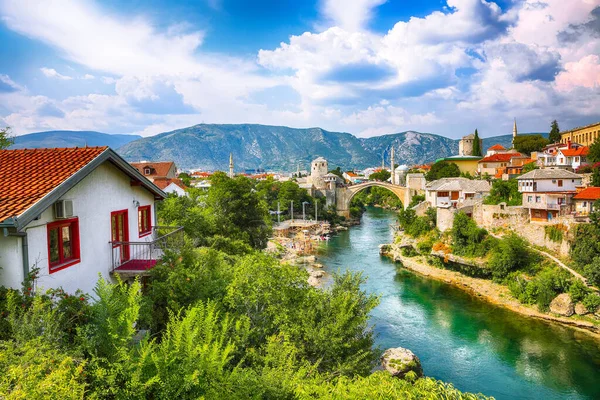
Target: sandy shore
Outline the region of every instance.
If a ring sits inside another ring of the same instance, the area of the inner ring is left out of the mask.
[[[428,264],[423,256],[407,257],[402,256],[399,249],[392,249],[389,253],[384,254],[396,261],[400,261],[405,268],[428,277],[451,284],[485,300],[489,302],[503,307],[526,316],[564,325],[587,333],[600,340],[600,327],[596,326],[592,322],[557,316],[543,313],[532,307],[522,304],[512,296],[508,288],[498,284],[490,280],[470,277],[454,271],[437,268]]]

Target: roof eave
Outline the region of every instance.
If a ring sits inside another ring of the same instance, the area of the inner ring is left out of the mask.
[[[107,149],[54,189],[16,218],[12,218],[14,222],[13,226],[20,230],[22,229],[44,211],[103,163],[107,161],[111,162],[129,176],[140,181],[142,185],[157,197],[163,199],[167,197],[165,193],[141,174],[136,169],[110,148]]]

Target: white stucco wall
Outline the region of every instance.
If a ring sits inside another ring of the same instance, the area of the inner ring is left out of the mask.
[[[575,178],[573,179],[562,179],[563,183],[562,187],[558,187],[558,179],[555,179],[553,184],[553,179],[531,179],[519,180],[519,191],[524,192],[534,192],[533,187],[533,183],[536,182],[536,192],[569,191],[575,191],[577,186],[581,186],[581,178]],[[525,184],[530,183],[530,186]]]
[[[55,221],[51,207],[43,212],[38,220],[32,221],[25,229],[28,236],[30,269],[36,266],[40,269],[38,287],[47,289],[61,287],[70,294],[78,288],[88,293],[92,292],[100,274],[107,279],[111,279],[110,272],[112,259],[111,238],[111,212],[128,209],[129,241],[145,241],[151,239],[151,235],[140,239],[138,232],[138,211],[133,201],[138,201],[141,206],[154,204],[153,195],[141,186],[131,186],[129,177],[107,161],[95,170],[61,198],[73,201],[73,213],[79,220],[80,250],[81,262],[53,273],[49,272],[47,236],[47,224]],[[11,260],[19,262],[2,271],[0,284],[18,287],[23,278],[22,273],[22,260],[18,250],[11,251]],[[151,207],[152,221],[155,221],[154,207]]]
[[[185,196],[186,194],[185,190],[181,188],[181,187],[174,183],[170,183],[163,191],[166,193],[173,193],[177,195],[178,196]]]
[[[0,230],[0,283],[1,285],[19,288],[23,280],[22,255],[22,245],[21,238],[12,236],[5,237],[2,230]]]

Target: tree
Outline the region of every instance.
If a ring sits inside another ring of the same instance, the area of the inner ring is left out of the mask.
[[[384,169],[370,175],[369,178],[371,180],[383,181],[387,181],[391,177],[391,173]]]
[[[600,162],[600,136],[595,139],[595,140],[589,148],[589,152],[587,158],[590,163],[595,163]]]
[[[0,150],[5,149],[9,147],[14,143],[14,139],[12,137],[11,133],[11,129],[10,127],[6,127],[2,129],[0,129]]]
[[[459,177],[461,173],[459,168],[457,164],[440,161],[433,164],[430,170],[426,175],[426,180],[431,181],[447,177]]]
[[[522,153],[529,155],[535,151],[540,151],[550,142],[542,136],[538,134],[539,135],[521,135],[514,138],[513,144],[516,150]]]
[[[474,135],[474,139],[472,153],[473,156],[482,156],[482,152],[481,145],[478,133],[478,131],[476,128]]]
[[[485,197],[484,204],[498,204],[503,202],[510,206],[522,205],[522,196],[518,189],[518,183],[516,179],[511,179],[507,181],[499,180],[493,181],[489,196]]]
[[[340,167],[338,166],[337,168],[329,171],[328,172],[336,175],[342,179],[342,180],[346,179],[343,177],[343,173]]]
[[[533,169],[538,169],[538,167],[535,162],[530,162],[528,163],[523,165],[523,169],[522,170],[523,174],[535,170]]]
[[[550,143],[555,143],[560,142],[561,138],[560,131],[558,124],[556,120],[553,120],[551,124],[551,130],[549,134],[549,139]]]
[[[191,186],[191,176],[187,173],[183,172],[179,174],[178,177],[182,181],[184,185],[189,186],[187,187]]]

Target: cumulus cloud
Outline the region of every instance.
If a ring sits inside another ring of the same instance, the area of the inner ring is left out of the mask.
[[[355,0],[351,1],[343,0],[323,0],[321,7],[322,13],[329,23],[349,31],[358,31],[364,29],[366,25],[372,17],[374,8],[386,2],[386,0]]]

